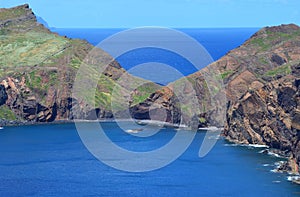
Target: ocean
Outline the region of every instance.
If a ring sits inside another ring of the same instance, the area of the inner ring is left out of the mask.
[[[194,65],[180,53],[164,49],[164,47],[171,48],[173,43],[164,42],[172,39],[178,42],[178,45],[184,45],[180,42],[181,36],[173,35],[172,32],[167,34],[167,39],[164,34],[155,36],[161,36],[163,41],[162,47],[145,47],[129,51],[115,58],[120,64],[120,65],[130,73],[136,76],[150,80],[160,84],[165,85],[182,77],[192,74],[208,64],[203,63],[203,65]],[[239,46],[254,34],[260,28],[222,28],[198,29],[189,28],[185,29],[173,29],[187,35],[202,45],[211,57],[210,63],[220,58],[233,49]],[[61,35],[66,35],[70,38],[78,38],[86,40],[95,46],[96,46],[104,40],[110,37],[126,30],[127,29],[51,29]],[[116,46],[116,48],[131,47],[132,36],[125,34],[124,38],[119,40],[117,44],[113,43],[111,44]],[[142,31],[138,31],[136,40],[146,44],[147,43],[143,40],[144,36],[148,39],[148,34]],[[187,49],[189,53],[201,56],[201,53],[197,54],[192,46],[188,46]],[[153,65],[149,67],[143,65],[139,67],[139,65],[151,62],[157,62],[161,65]],[[167,65],[163,67],[161,64]]]
[[[190,146],[177,160],[163,168],[147,172],[127,172],[114,169],[97,160],[85,147],[76,131],[74,124],[55,124],[53,125],[44,125],[13,127],[7,127],[0,132],[0,196],[135,196],[239,196],[292,196],[300,194],[300,187],[288,181],[286,173],[273,173],[272,170],[276,167],[276,163],[285,159],[259,153],[263,148],[259,148],[233,145],[222,139],[218,140],[213,149],[203,158],[198,157],[199,148],[204,138],[205,132],[198,132]],[[107,135],[112,141],[123,148],[141,151],[148,151],[154,148],[160,147],[174,137],[177,131],[171,128],[166,128],[150,138],[141,138],[133,136],[121,130],[115,122],[100,123]]]
[[[178,159],[162,168],[146,172],[129,172],[118,170],[107,165],[95,158],[87,149],[79,136],[74,124],[60,124],[10,127],[6,127],[0,131],[0,196],[150,196],[263,196],[294,196],[300,194],[300,187],[287,180],[290,175],[283,173],[274,173],[273,171],[284,158],[279,158],[274,155],[262,154],[263,147],[239,146],[232,144],[221,138],[216,143],[212,150],[203,159],[198,156],[199,149],[205,137],[206,131],[197,132],[191,144],[187,149]],[[215,61],[231,50],[239,46],[259,29],[257,28],[246,28],[234,29],[179,29],[201,43],[211,55]],[[163,146],[176,136],[177,130],[170,128],[164,128],[151,137],[141,137],[133,136],[126,132],[115,123],[111,122],[100,123],[109,138],[116,144],[124,149],[141,152],[154,150]],[[137,65],[147,62],[159,62],[170,65],[185,76],[197,71],[193,65],[185,59],[165,50],[147,48],[120,56],[117,60],[125,69],[129,71]],[[85,39],[92,44],[96,45],[107,37],[121,31],[123,29],[52,29],[62,35],[66,35],[71,38],[78,38]],[[177,77],[162,81],[154,81],[166,85]],[[119,162],[126,164],[127,160],[123,158]],[[159,72],[159,68],[155,68],[154,73]],[[127,128],[131,127],[129,122]]]

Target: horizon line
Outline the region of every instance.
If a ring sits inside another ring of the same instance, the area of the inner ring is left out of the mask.
[[[255,27],[177,27],[159,26],[145,26],[127,27],[51,27],[51,26],[48,28],[53,29],[132,29],[136,28],[151,27],[159,27],[163,28],[178,29],[258,29],[266,27],[270,27],[272,26]]]

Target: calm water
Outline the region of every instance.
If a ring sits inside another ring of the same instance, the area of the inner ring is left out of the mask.
[[[105,165],[93,157],[87,150],[82,143],[73,124],[63,124],[61,125],[27,126],[19,127],[7,127],[0,132],[0,196],[134,196],[292,196],[300,193],[300,187],[287,181],[287,175],[269,172],[274,168],[274,163],[282,159],[257,153],[262,149],[258,148],[231,146],[225,141],[221,139],[207,156],[203,158],[197,157],[199,148],[206,132],[198,132],[192,144],[180,158],[171,164],[158,170],[144,173],[132,173],[116,170]],[[114,123],[101,123],[103,128],[108,131],[107,135],[118,144],[126,148],[130,147],[135,149],[148,150],[161,146],[174,136],[176,131],[172,129],[165,129],[150,138],[138,138],[125,133]]]
[[[136,66],[144,63],[153,62],[157,62],[169,65],[171,67],[177,70],[184,76],[191,74],[199,70],[186,59],[179,54],[166,50],[155,48],[143,48],[130,51],[117,57],[117,61],[127,70],[132,74],[165,85],[177,79],[183,77],[169,70],[164,70],[157,66],[150,67],[149,69],[137,70],[139,71],[131,70]],[[223,56],[229,51],[239,46],[258,30],[258,28],[215,28],[210,29],[177,29],[180,31],[188,35],[203,45],[214,60],[216,60]],[[125,29],[52,29],[62,35],[66,35],[71,38],[80,38],[88,41],[95,46],[100,42],[106,38]],[[130,41],[125,40],[124,42],[119,42],[120,45],[128,45]],[[170,73],[174,74],[170,77]],[[202,66],[197,65],[201,68]]]
[[[205,133],[199,132],[190,147],[181,157],[171,164],[159,170],[143,173],[129,173],[113,169],[97,160],[90,154],[82,143],[73,124],[64,124],[60,125],[29,126],[19,127],[7,127],[0,131],[0,196],[181,196],[289,196],[300,195],[300,187],[287,181],[287,174],[279,174],[270,172],[275,168],[275,163],[283,159],[257,153],[263,149],[259,148],[232,146],[225,141],[221,139],[207,156],[203,158],[198,158],[198,152]],[[220,58],[230,50],[240,45],[259,29],[245,29],[181,29],[186,33],[200,42],[208,51],[214,59]],[[165,63],[174,67],[184,75],[190,74],[196,71],[194,67],[183,58],[169,52],[157,49],[144,49],[126,54],[117,59],[125,69],[129,70],[139,64],[151,61]],[[165,129],[150,138],[140,138],[134,137],[124,132],[114,123],[101,123],[107,131],[107,135],[120,146],[131,150],[144,151],[152,150],[165,144],[174,136],[176,131],[172,129]],[[74,38],[84,38],[94,45],[109,36],[122,30],[120,29],[55,29],[58,33]],[[171,81],[157,81],[164,84]],[[157,67],[154,72],[160,71]]]

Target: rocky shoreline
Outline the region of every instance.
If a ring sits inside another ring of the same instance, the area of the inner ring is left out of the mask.
[[[8,9],[1,9],[4,18],[0,22],[1,31],[5,37],[1,45],[3,54],[0,77],[0,126],[17,126],[43,124],[55,124],[68,123],[76,121],[112,121],[114,116],[110,107],[112,91],[116,85],[121,88],[119,98],[126,97],[132,117],[140,124],[150,124],[168,126],[176,128],[201,128],[216,125],[224,128],[223,135],[227,140],[239,144],[252,144],[268,146],[274,153],[287,157],[289,161],[280,167],[278,171],[288,171],[295,174],[299,172],[300,154],[300,27],[293,24],[262,28],[242,45],[226,54],[226,55],[202,70],[186,77],[193,87],[187,86],[182,79],[163,87],[147,82],[147,86],[138,88],[134,90],[127,90],[130,86],[140,80],[130,75],[104,51],[97,49],[97,58],[90,61],[91,66],[86,69],[95,74],[95,66],[106,66],[105,62],[110,62],[103,72],[94,97],[97,106],[84,101],[80,96],[72,94],[72,90],[77,71],[86,57],[95,47],[84,41],[68,39],[51,32],[36,21],[36,17],[28,5]],[[226,111],[217,103],[211,102],[211,94],[204,77],[205,73],[210,70],[220,70],[220,76],[213,76],[223,81],[225,87],[214,86],[214,98],[224,94],[228,100]],[[35,53],[24,53],[21,59],[16,59],[20,56],[12,54],[17,50],[7,51],[4,47],[13,44],[20,46],[19,39],[31,43],[25,45]],[[189,113],[192,107],[187,95],[195,93],[199,102],[199,114]],[[125,76],[127,84],[116,84],[120,76]],[[150,115],[154,115],[159,120],[163,119],[167,122],[151,122]],[[184,87],[177,95],[172,91],[177,87]],[[121,114],[126,110],[122,108],[117,112]],[[160,115],[166,112],[166,118]],[[225,126],[223,119],[226,113]],[[188,125],[196,122],[195,126]]]

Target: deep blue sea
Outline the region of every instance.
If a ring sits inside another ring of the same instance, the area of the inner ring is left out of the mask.
[[[159,48],[144,47],[144,48],[135,49],[121,55],[116,58],[123,68],[124,68],[134,75],[165,85],[184,76],[186,76],[195,72],[207,65],[207,64],[196,66],[194,65],[179,53]],[[189,36],[202,45],[212,58],[211,62],[220,58],[233,49],[239,46],[253,35],[260,28],[221,28],[199,29],[194,29],[174,29]],[[52,29],[61,35],[66,35],[71,38],[78,38],[86,40],[95,46],[109,37],[127,29]],[[169,66],[172,68],[166,68],[155,65],[151,67],[145,67],[133,70],[136,66],[149,62],[158,62]],[[131,38],[127,40],[126,37],[117,43],[116,47],[122,47],[126,45],[130,46]],[[143,42],[144,32],[136,34],[142,38],[136,38]],[[171,40],[167,34],[166,38],[162,36],[162,41]],[[188,49],[190,53],[195,53],[194,49]],[[178,41],[178,45],[182,45],[179,39]],[[170,45],[170,42],[165,45]],[[171,37],[175,35],[170,34]]]
[[[287,180],[288,175],[284,173],[276,173],[272,172],[278,162],[285,159],[274,157],[275,156],[258,153],[265,148],[258,148],[242,146],[234,146],[223,139],[219,139],[213,149],[203,158],[198,157],[199,148],[206,132],[198,132],[191,145],[177,160],[163,168],[154,171],[135,173],[121,171],[110,167],[97,160],[84,146],[73,124],[58,124],[56,125],[47,125],[12,127],[7,127],[0,131],[0,196],[134,196],[172,196],[291,196],[300,195],[300,187]],[[241,29],[179,29],[201,43],[215,60],[223,56],[230,50],[240,45],[259,29],[255,28],[243,28]],[[133,136],[125,132],[114,123],[101,123],[107,134],[112,140],[123,148],[142,151],[148,151],[162,146],[175,136],[177,130],[167,128],[148,138],[141,138]],[[168,51],[150,48],[126,54],[117,59],[124,68],[128,70],[139,64],[154,61],[171,65],[185,75],[191,74],[196,70],[187,60]],[[118,32],[123,29],[53,29],[58,33],[73,38],[82,38],[96,45],[108,36]],[[171,78],[165,81],[156,81],[163,84],[169,83]],[[159,72],[159,68],[155,68],[154,73]]]
[[[237,196],[292,196],[300,194],[300,186],[287,181],[287,174],[270,172],[275,168],[275,163],[283,159],[268,155],[260,154],[261,148],[233,146],[222,139],[218,140],[214,148],[203,158],[198,158],[198,151],[206,132],[198,132],[192,144],[180,158],[163,168],[154,171],[137,173],[125,172],[114,169],[98,161],[84,146],[73,124],[58,124],[56,125],[46,125],[15,127],[7,127],[0,131],[0,196],[125,196]],[[176,131],[170,128],[164,129],[150,138],[137,138],[123,131],[114,123],[100,123],[112,141],[125,148],[148,150],[154,147],[160,147],[173,137]]]

